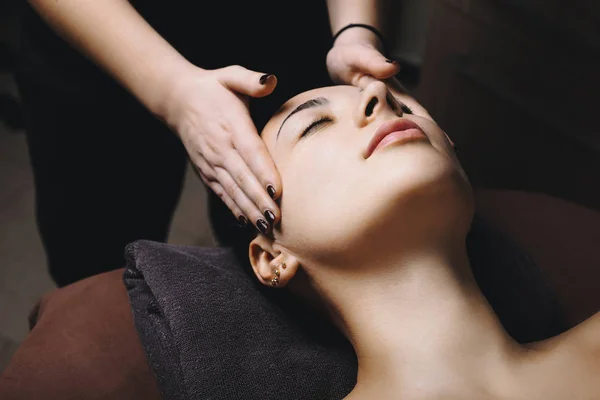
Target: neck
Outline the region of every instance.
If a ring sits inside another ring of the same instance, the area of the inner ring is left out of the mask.
[[[337,276],[328,276],[326,280],[337,284],[319,285],[357,353],[359,366],[357,384],[350,397],[371,398],[435,398],[469,398],[468,394],[488,398],[499,392],[509,378],[509,371],[517,362],[521,349],[506,333],[473,278],[464,244],[453,247],[458,251],[443,251],[433,248],[407,251],[388,265],[362,266],[361,272],[332,269]]]

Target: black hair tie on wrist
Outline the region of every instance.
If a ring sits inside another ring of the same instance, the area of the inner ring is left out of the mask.
[[[387,57],[387,44],[385,39],[383,35],[379,30],[372,26],[365,24],[356,23],[352,23],[345,26],[338,31],[333,37],[332,44],[335,44],[336,39],[338,38],[341,33],[348,29],[357,27],[366,29],[374,33],[380,40],[382,44],[383,48],[383,54]]]

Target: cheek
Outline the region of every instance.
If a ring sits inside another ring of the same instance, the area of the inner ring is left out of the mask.
[[[419,144],[386,148],[367,161],[362,159],[359,144],[341,140],[330,144],[323,140],[312,146],[295,149],[280,169],[283,184],[281,234],[282,244],[299,255],[320,261],[359,256],[351,250],[362,248],[369,237],[379,237],[372,234],[388,227],[389,221],[393,221],[412,210],[411,205],[431,198],[442,199],[448,195],[444,189],[454,185],[454,181],[461,181],[459,165],[446,150],[447,143],[441,133],[432,139],[433,145]],[[430,203],[437,208],[437,203]]]
[[[452,157],[454,155],[453,142],[449,136],[434,122],[432,120],[425,118],[417,117],[413,119],[417,123],[424,129],[428,136],[433,146],[441,152],[446,154]]]
[[[297,149],[290,157],[284,168],[280,169],[282,179],[283,193],[281,204],[282,218],[281,226],[283,236],[282,241],[287,247],[300,253],[310,252],[312,257],[325,252],[334,252],[336,248],[344,249],[353,231],[359,229],[356,219],[361,214],[356,212],[359,197],[357,193],[362,193],[361,184],[363,173],[359,158],[360,154],[357,149],[340,148],[340,141],[329,146],[322,140],[318,145]]]

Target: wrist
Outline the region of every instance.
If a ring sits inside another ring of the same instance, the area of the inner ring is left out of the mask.
[[[333,45],[341,45],[356,44],[358,43],[371,45],[383,53],[386,49],[382,34],[374,27],[371,27],[376,30],[378,34],[367,28],[360,26],[354,26],[350,27],[345,27],[337,33],[334,39]]]
[[[178,101],[189,77],[205,70],[194,65],[183,58],[175,62],[168,62],[161,65],[157,65],[153,75],[152,83],[148,85],[148,90],[145,96],[145,103],[148,109],[158,118],[166,122],[170,122],[173,113],[177,106]]]

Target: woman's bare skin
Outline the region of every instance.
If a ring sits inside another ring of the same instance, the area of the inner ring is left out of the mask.
[[[278,274],[277,287],[286,286],[303,296],[317,296],[353,345],[358,357],[359,367],[356,386],[347,399],[596,399],[600,394],[600,335],[600,318],[597,314],[560,336],[541,342],[520,345],[507,334],[473,278],[465,244],[474,209],[471,187],[444,132],[416,106],[414,114],[391,97],[382,82],[372,82],[363,91],[350,87],[323,88],[304,93],[289,101],[267,125],[262,136],[280,172],[285,190],[281,199],[282,221],[272,236],[259,235],[249,246],[250,260],[258,279],[268,286]],[[413,122],[425,137],[397,141],[375,149],[371,142],[378,131],[398,120]],[[305,280],[293,279],[300,270]],[[303,111],[291,112],[304,103]]]

